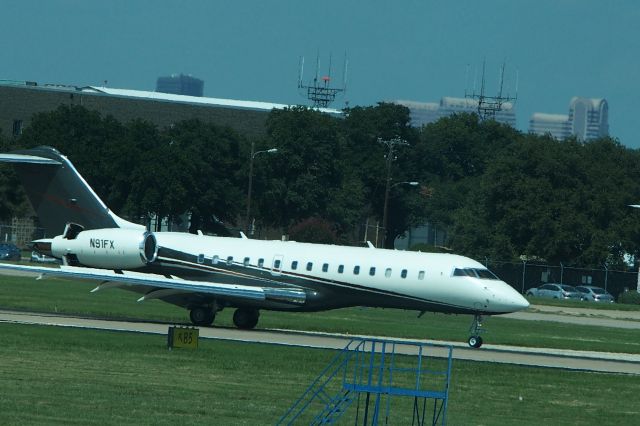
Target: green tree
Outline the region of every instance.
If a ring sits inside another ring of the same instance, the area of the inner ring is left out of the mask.
[[[36,114],[32,118],[30,126],[26,128],[19,141],[20,145],[26,148],[44,145],[54,147],[69,158],[96,192],[107,201],[111,182],[110,164],[104,160],[110,145],[124,136],[124,129],[121,123],[111,116],[103,117],[96,111],[90,110],[78,105],[62,105],[55,110]]]
[[[256,163],[257,197],[257,211],[270,225],[286,229],[292,224],[305,218],[316,216],[331,220],[333,214],[352,209],[351,202],[336,194],[342,191],[343,186],[351,190],[358,184],[345,180],[345,164],[342,160],[344,141],[339,131],[337,119],[317,111],[301,107],[289,109],[272,111],[267,121],[268,139],[265,146],[277,146],[278,154]],[[349,225],[344,222],[345,218],[336,218],[338,227],[343,228]],[[331,202],[347,201],[338,209]]]
[[[413,166],[414,149],[418,138],[417,130],[411,126],[409,110],[404,106],[388,103],[380,103],[375,106],[367,107],[356,107],[346,111],[346,117],[343,122],[343,129],[346,139],[345,159],[351,172],[362,183],[363,199],[368,201],[363,207],[361,214],[362,223],[368,217],[376,217],[382,224],[388,171],[387,166],[388,147],[379,141],[399,138],[408,144],[394,146],[391,159],[390,185],[402,182],[419,180],[418,174]],[[396,236],[401,234],[412,225],[420,223],[423,217],[422,199],[418,191],[412,191],[398,185],[389,192],[386,247],[392,247]]]

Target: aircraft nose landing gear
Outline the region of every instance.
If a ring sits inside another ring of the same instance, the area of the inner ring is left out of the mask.
[[[483,340],[480,335],[482,333],[486,331],[482,327],[482,315],[476,314],[473,321],[469,331],[471,335],[468,340],[468,345],[473,348],[479,348],[483,345]]]

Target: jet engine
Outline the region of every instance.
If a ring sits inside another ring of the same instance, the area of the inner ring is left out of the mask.
[[[54,257],[66,259],[68,264],[73,265],[110,269],[133,269],[142,267],[156,260],[158,251],[157,241],[154,235],[147,231],[119,228],[108,228],[106,229],[96,229],[77,232],[54,237],[51,241],[51,253]]]

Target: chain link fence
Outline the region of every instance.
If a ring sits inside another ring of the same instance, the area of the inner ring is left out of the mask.
[[[524,295],[528,289],[547,283],[560,283],[574,286],[581,285],[591,285],[601,287],[616,297],[623,292],[638,289],[638,272],[613,270],[604,268],[600,269],[571,267],[561,265],[549,265],[523,261],[518,262],[495,261],[487,259],[484,262],[486,266],[502,279]]]
[[[0,223],[0,242],[12,243],[21,249],[28,249],[31,241],[45,237],[45,229],[35,226],[34,221],[28,218],[13,218],[10,224],[6,223]]]

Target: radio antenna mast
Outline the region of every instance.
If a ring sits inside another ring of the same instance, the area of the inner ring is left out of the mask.
[[[304,75],[304,57],[301,57],[298,78],[298,89],[306,90],[306,96],[312,103],[313,108],[327,108],[335,99],[337,95],[346,92],[347,72],[348,63],[345,52],[345,57],[343,75],[343,79],[341,87],[331,87],[331,72],[332,62],[331,54],[329,57],[329,67],[326,75],[319,77],[320,71],[320,60],[318,51],[316,63],[315,78],[308,84],[303,83]]]

